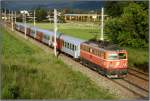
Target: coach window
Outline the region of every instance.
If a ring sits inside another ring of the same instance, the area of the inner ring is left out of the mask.
[[[66,48],[68,48],[68,43],[66,41]]]
[[[76,52],[77,47],[75,44],[75,49],[74,49]]]
[[[67,49],[67,43],[65,41],[65,46]]]
[[[64,44],[64,45],[66,49],[66,41]]]
[[[70,42],[70,50],[72,50],[72,44]]]
[[[68,43],[67,47],[68,45],[68,49],[70,44]]]
[[[74,44],[72,44],[72,49],[74,52]]]
[[[70,45],[68,42],[68,49]]]
[[[70,50],[70,43],[68,43],[68,47]]]
[[[73,44],[71,44],[71,50],[73,50]]]
[[[72,49],[74,52],[74,45],[73,43]]]
[[[67,49],[67,42],[65,42],[65,46]]]
[[[67,41],[66,44],[66,48],[68,48],[69,43]]]
[[[72,44],[70,42],[70,48],[72,51]]]
[[[71,43],[69,43],[69,49],[71,49]]]

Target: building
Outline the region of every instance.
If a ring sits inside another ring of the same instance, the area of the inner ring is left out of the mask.
[[[101,15],[99,14],[64,14],[65,18],[65,21],[84,21],[82,22],[86,21],[90,21],[88,22],[93,21],[101,21]],[[104,18],[108,18],[108,16],[106,15],[104,15]]]

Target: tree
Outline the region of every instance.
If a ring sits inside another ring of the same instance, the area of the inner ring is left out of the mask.
[[[110,15],[108,16],[116,17],[120,16],[123,12],[123,8],[127,6],[128,6],[129,3],[134,1],[110,1],[106,3],[105,6],[106,10],[105,8],[106,14]]]
[[[40,22],[44,20],[46,20],[47,13],[46,9],[42,8],[37,8],[36,11],[36,19],[39,23]]]
[[[123,8],[123,13],[119,16],[121,17],[116,17],[108,20],[106,23],[105,27],[106,35],[107,33],[109,37],[113,43],[117,43],[121,45],[128,46],[126,45],[133,47],[148,47],[148,10],[140,4],[135,2],[133,2],[128,5],[128,6]]]

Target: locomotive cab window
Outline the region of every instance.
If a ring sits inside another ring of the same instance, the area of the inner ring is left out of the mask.
[[[118,54],[109,54],[108,57],[109,60],[117,60],[118,58]]]
[[[119,59],[126,59],[126,54],[124,53],[119,53]]]

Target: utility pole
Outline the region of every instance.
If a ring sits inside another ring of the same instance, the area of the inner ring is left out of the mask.
[[[25,38],[27,38],[26,35],[26,31],[27,33],[26,29],[27,31],[26,26],[26,15],[24,11],[24,19],[25,31]]]
[[[23,19],[24,27],[25,39],[27,38],[26,35],[26,18],[25,11],[23,11]]]
[[[103,30],[104,24],[103,26],[104,14],[104,8],[102,8],[101,11],[101,36],[100,40],[104,40],[103,35]]]
[[[6,7],[5,9],[5,28],[6,26]]]
[[[11,19],[12,19],[11,24],[12,22],[12,31],[14,31],[13,24],[13,10],[12,12]]]
[[[56,50],[56,43],[57,45],[56,39],[57,27],[57,11],[58,10],[54,9],[54,51],[55,57],[57,55]]]
[[[15,12],[15,24],[16,22],[16,10]]]
[[[10,13],[11,13],[9,9],[9,22],[11,21],[11,14]]]
[[[36,36],[36,32],[35,23],[36,25],[35,20],[35,9],[34,11],[34,26],[35,30],[34,39]]]

